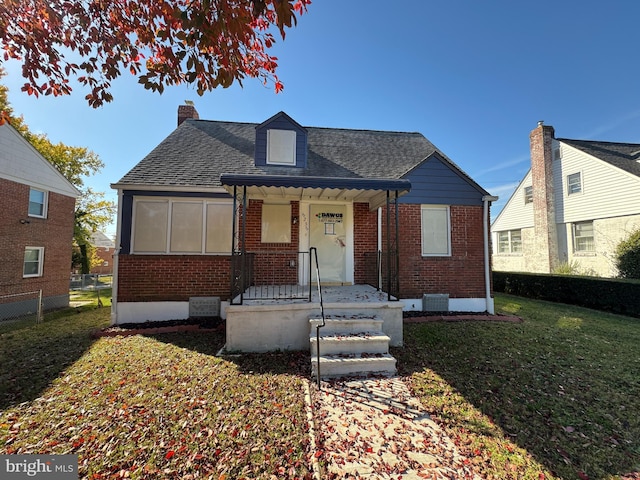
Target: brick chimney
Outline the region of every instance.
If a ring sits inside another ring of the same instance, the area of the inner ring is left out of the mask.
[[[553,143],[555,131],[553,127],[544,125],[540,120],[537,127],[530,134],[530,146],[534,221],[534,270],[543,273],[550,273],[559,264],[557,228],[555,214],[555,201],[553,181]]]
[[[178,108],[178,114],[177,125],[180,126],[185,120],[190,119],[199,119],[198,113],[193,103],[189,103],[184,105],[180,105]]]

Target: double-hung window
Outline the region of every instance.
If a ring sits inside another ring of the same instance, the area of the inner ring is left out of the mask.
[[[46,218],[47,212],[47,192],[39,189],[31,188],[29,195],[29,201],[28,216],[35,217]]]
[[[574,252],[591,252],[595,251],[593,222],[589,221],[587,222],[578,222],[573,224],[574,248]]]
[[[439,206],[423,205],[421,208],[422,256],[451,256],[450,212],[448,206]]]
[[[27,246],[25,248],[23,268],[23,277],[41,277],[43,274],[43,269],[44,247],[37,247]]]
[[[570,195],[582,192],[582,188],[581,175],[578,171],[578,173],[574,173],[567,176],[567,194]]]
[[[522,243],[521,230],[512,230],[506,231],[498,232],[498,253],[522,253]]]

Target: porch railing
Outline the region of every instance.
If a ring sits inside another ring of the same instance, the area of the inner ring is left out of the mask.
[[[364,254],[365,269],[365,282],[378,290],[381,290],[388,293],[389,300],[397,300],[399,297],[399,284],[398,261],[397,253],[394,249],[393,251],[385,251],[369,252]]]
[[[232,255],[232,299],[237,299],[232,303],[239,304],[246,300],[289,299],[304,299],[311,301],[310,253],[306,251],[252,251],[244,254],[237,252]],[[301,275],[309,276],[305,282],[301,282]]]

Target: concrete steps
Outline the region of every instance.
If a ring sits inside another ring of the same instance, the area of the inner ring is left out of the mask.
[[[325,326],[320,329],[319,347],[320,351],[320,373],[322,378],[330,378],[352,376],[385,375],[390,376],[396,374],[396,359],[388,353],[390,337],[382,331],[383,321],[372,317],[355,315],[351,316],[344,315],[337,317],[330,317],[326,319]],[[322,319],[310,318],[310,342],[312,375],[316,377],[318,369],[318,340],[316,336],[316,326],[322,324]]]

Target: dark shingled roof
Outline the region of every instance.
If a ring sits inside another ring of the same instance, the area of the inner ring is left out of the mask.
[[[468,178],[461,170],[420,133],[305,127],[308,133],[308,155],[307,168],[299,168],[276,166],[256,166],[254,162],[255,128],[259,124],[189,119],[184,122],[123,177],[116,185],[120,187],[132,186],[221,187],[220,178],[222,173],[243,174],[386,179],[399,179],[435,152]]]
[[[640,177],[640,144],[620,143],[597,141],[592,141],[565,139],[558,138],[557,140],[574,147],[584,152],[636,176]]]

